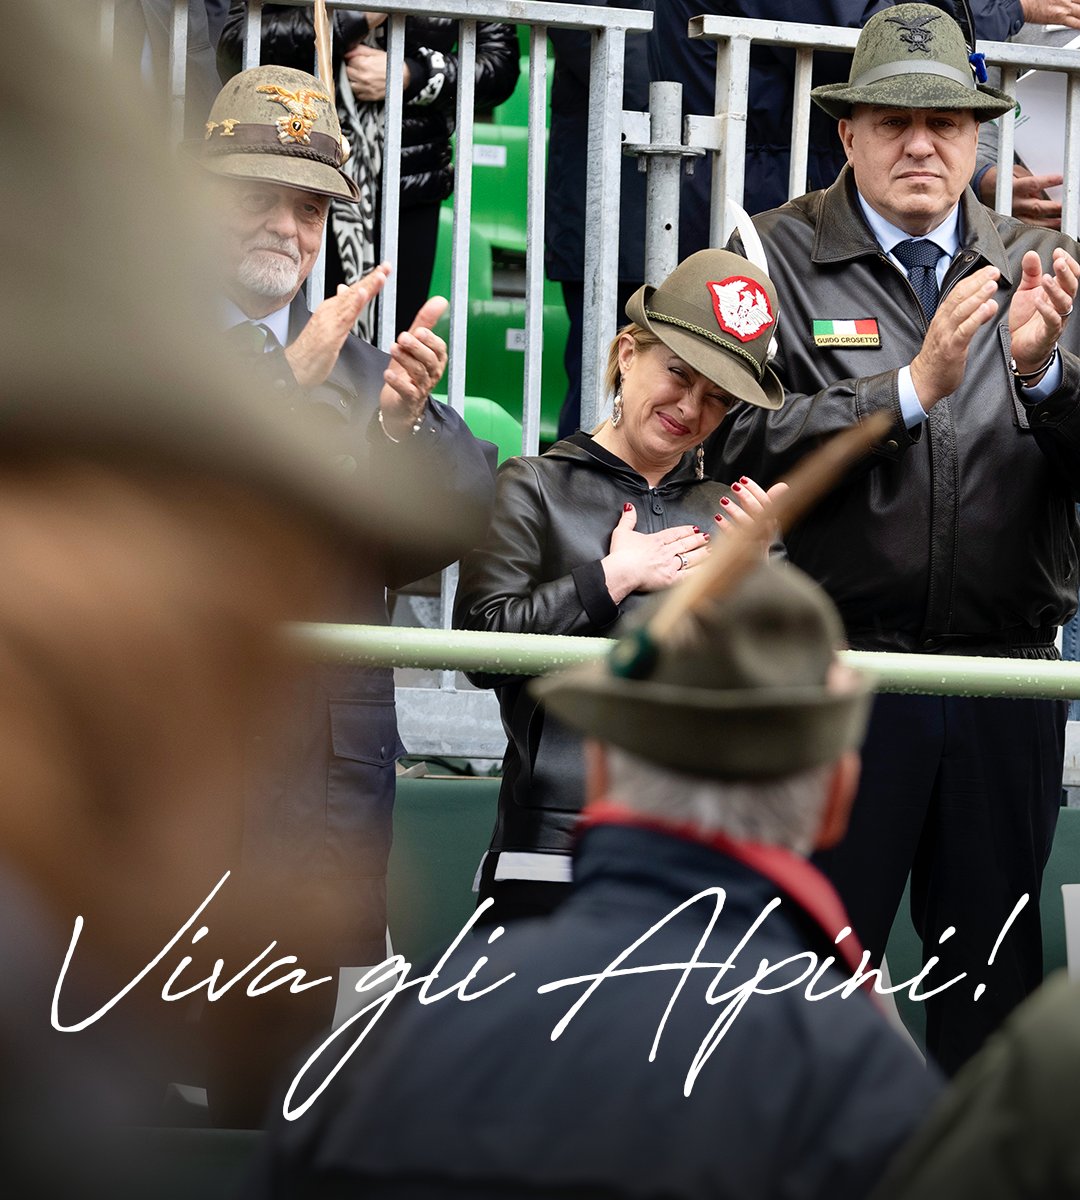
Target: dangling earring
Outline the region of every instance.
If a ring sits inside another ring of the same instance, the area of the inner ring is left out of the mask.
[[[612,428],[617,428],[622,418],[623,412],[621,391],[617,391],[613,399],[612,410],[612,414],[610,420]]]
[[[703,444],[699,443],[695,452],[695,475],[697,480],[703,480],[705,475],[704,464],[704,449]]]

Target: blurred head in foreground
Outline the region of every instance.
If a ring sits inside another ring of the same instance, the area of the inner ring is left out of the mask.
[[[249,391],[203,323],[215,275],[199,252],[206,239],[190,220],[183,182],[166,150],[167,138],[129,101],[137,86],[94,59],[99,34],[70,7],[46,0],[26,10],[19,37],[0,46],[0,77],[16,169],[4,173],[0,314],[6,333],[0,355],[0,713],[5,749],[0,758],[0,882],[65,943],[77,913],[87,920],[72,972],[93,961],[110,996],[163,945],[229,867],[239,818],[243,718],[287,666],[275,631],[280,620],[309,618],[335,577],[333,563],[346,548],[352,569],[377,551],[392,508],[395,536],[438,537],[401,496],[368,495],[363,482],[333,469],[333,450]],[[13,1004],[0,1004],[0,1047],[20,1054],[19,1014],[37,1031],[48,1032],[48,993],[19,994],[40,951],[49,988],[63,957],[50,945],[28,939],[3,956]],[[325,916],[294,899],[275,927],[284,942]],[[244,921],[213,922],[212,962]],[[34,64],[45,60],[66,85],[42,89]],[[133,991],[121,1021],[164,981]],[[8,933],[20,922],[7,908]]]

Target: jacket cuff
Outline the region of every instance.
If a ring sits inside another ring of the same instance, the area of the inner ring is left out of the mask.
[[[409,71],[409,84],[403,94],[403,103],[408,103],[413,100],[427,84],[430,74],[428,63],[423,60],[406,56],[403,60]]]
[[[1061,380],[1057,389],[1046,397],[1029,402],[1023,389],[1017,385],[1014,389],[1026,411],[1032,429],[1054,427],[1076,417],[1080,404],[1080,359],[1060,347]]]
[[[888,412],[892,419],[892,427],[873,448],[872,454],[893,461],[898,460],[908,448],[920,441],[922,425],[907,429],[900,403],[898,384],[899,370],[891,370],[877,375],[865,377],[856,382],[856,416],[861,419],[880,411]]]
[[[619,606],[613,601],[607,588],[603,570],[600,560],[594,560],[574,568],[571,573],[581,604],[592,624],[598,628],[605,628],[614,623],[620,614]]]

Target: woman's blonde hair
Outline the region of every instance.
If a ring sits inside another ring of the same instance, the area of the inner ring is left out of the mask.
[[[608,359],[604,375],[605,393],[606,397],[613,397],[619,394],[621,378],[619,359],[619,343],[622,335],[629,335],[634,341],[635,350],[642,351],[660,343],[660,339],[652,332],[636,323],[630,322],[621,327],[617,332],[610,345]]]

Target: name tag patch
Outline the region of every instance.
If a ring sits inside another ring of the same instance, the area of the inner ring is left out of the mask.
[[[813,320],[812,329],[814,344],[820,346],[876,347],[880,345],[878,326],[875,318],[838,320]]]

